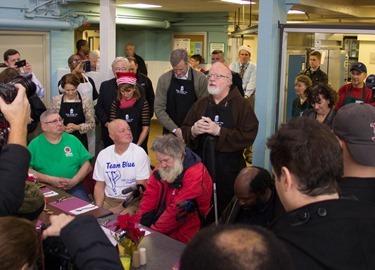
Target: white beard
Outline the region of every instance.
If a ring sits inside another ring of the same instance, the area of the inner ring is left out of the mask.
[[[182,173],[183,169],[183,167],[182,160],[178,159],[175,159],[174,166],[174,167],[170,169],[160,168],[159,167],[159,171],[161,178],[169,183],[173,183],[175,181],[176,177]]]

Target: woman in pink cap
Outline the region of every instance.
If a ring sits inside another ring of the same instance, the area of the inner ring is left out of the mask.
[[[133,142],[140,146],[148,153],[147,148],[147,140],[145,140],[149,132],[150,124],[150,111],[148,103],[141,95],[136,83],[136,78],[134,73],[126,72],[117,73],[117,81],[118,88],[116,100],[113,101],[111,108],[110,120],[119,119],[123,119],[127,122],[131,129],[133,137]]]

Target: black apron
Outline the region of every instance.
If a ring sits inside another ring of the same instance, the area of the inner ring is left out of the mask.
[[[64,120],[64,124],[65,126],[70,123],[76,124],[77,125],[83,123],[85,123],[85,117],[83,109],[82,99],[80,94],[78,91],[77,93],[80,101],[76,102],[64,102],[64,94],[62,98],[59,114]],[[72,133],[71,134],[77,137],[82,143],[85,147],[87,150],[88,148],[87,134],[82,134],[77,130]]]
[[[230,202],[234,194],[234,182],[238,174],[246,165],[243,155],[243,150],[231,152],[220,152],[220,149],[216,148],[215,151],[215,162],[214,166],[215,170],[215,179],[212,180],[216,182],[218,211],[219,217],[225,208]],[[206,109],[205,115],[220,126],[227,128],[235,128],[232,111],[231,102],[224,105],[217,105],[210,102]],[[206,167],[212,167],[212,165],[206,163],[212,161],[212,160],[208,153],[206,145],[207,145],[207,137],[212,135],[204,134],[199,136],[199,145],[197,149],[202,152],[198,153]],[[215,137],[216,141],[219,137]]]
[[[128,108],[120,108],[119,105],[119,101],[117,101],[116,118],[125,120],[127,122],[131,129],[133,138],[133,143],[137,144],[139,138],[142,131],[142,111],[145,101],[143,98],[139,98],[133,106]],[[146,152],[147,154],[147,140],[145,139],[143,143],[140,145]]]
[[[189,73],[190,71],[192,76],[191,80],[184,80],[176,78],[174,73],[172,71],[172,76],[170,85],[168,89],[167,96],[167,100],[166,111],[169,116],[178,127],[181,126],[189,110],[194,103],[197,99],[197,98],[194,86],[194,78],[192,70],[189,67]],[[163,127],[163,134],[167,134],[171,132]]]
[[[365,96],[366,88],[364,84],[363,88],[362,97],[361,99],[353,97],[350,96],[351,91],[353,87],[353,85],[351,84],[348,92],[345,98],[343,106],[344,105],[352,103],[365,103]],[[358,101],[360,102],[357,102]]]

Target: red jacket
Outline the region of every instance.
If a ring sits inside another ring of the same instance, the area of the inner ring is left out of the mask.
[[[187,147],[187,154],[184,161],[184,172],[176,180],[173,184],[170,184],[160,178],[157,167],[146,183],[146,190],[141,201],[137,214],[136,213],[138,222],[179,241],[186,243],[200,230],[200,220],[199,213],[205,217],[209,213],[212,191],[212,181],[210,175],[198,156],[192,152]],[[179,208],[179,204],[187,201],[194,201],[199,211],[196,211],[188,213],[183,207]]]

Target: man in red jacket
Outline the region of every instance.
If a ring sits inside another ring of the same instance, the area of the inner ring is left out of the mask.
[[[151,148],[160,164],[155,170],[146,183],[146,190],[141,201],[137,214],[137,217],[140,223],[168,236],[182,242],[187,242],[199,231],[201,223],[209,211],[212,191],[212,181],[210,175],[198,156],[185,146],[184,141],[171,134],[158,137],[154,140]]]

